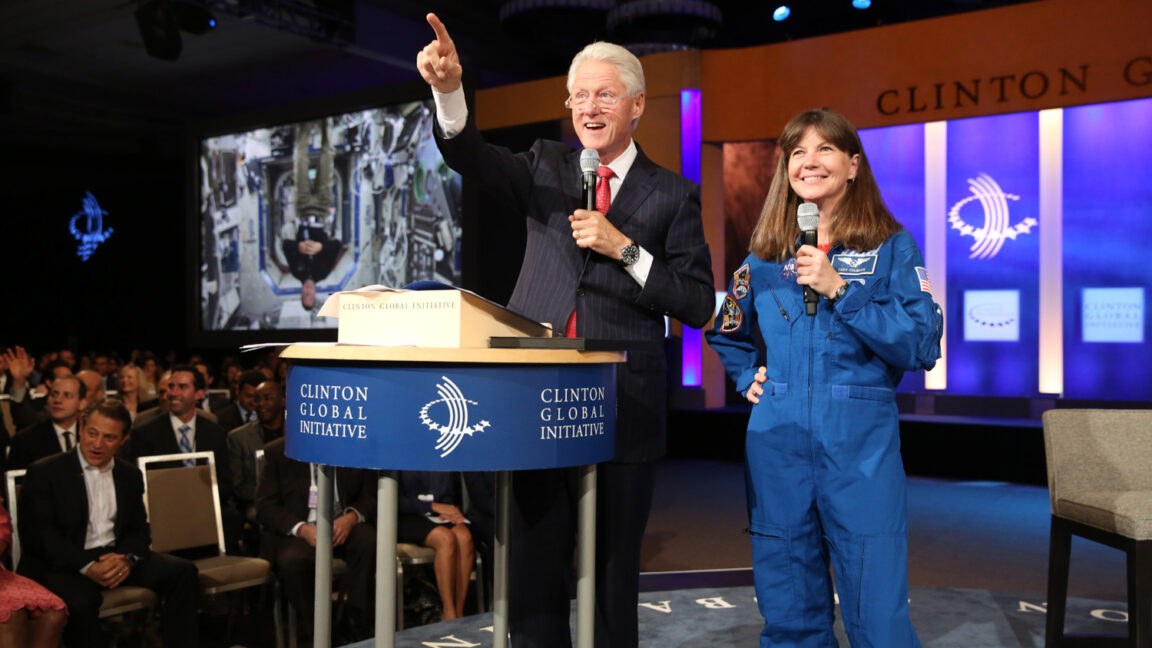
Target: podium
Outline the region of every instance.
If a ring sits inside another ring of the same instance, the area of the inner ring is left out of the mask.
[[[581,467],[577,601],[577,647],[592,647],[594,618],[595,464],[614,457],[617,363],[625,361],[624,352],[562,349],[515,349],[292,345],[280,355],[290,363],[287,383],[286,452],[290,458],[322,465],[318,477],[317,544],[314,646],[329,646],[331,606],[320,603],[331,598],[331,562],[318,557],[331,554],[333,466],[386,470],[459,471],[497,471],[496,531],[494,561],[494,647],[507,647],[507,572],[510,501],[510,470]],[[397,480],[384,472],[378,482],[375,646],[393,647],[395,640]]]

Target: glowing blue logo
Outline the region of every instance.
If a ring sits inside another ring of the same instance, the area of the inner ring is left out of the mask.
[[[90,192],[86,192],[84,197],[82,210],[73,215],[69,223],[70,232],[78,242],[77,254],[82,261],[87,261],[99,245],[108,239],[113,232],[112,227],[104,231],[102,219],[108,214],[100,206],[95,198]],[[83,232],[78,226],[78,221],[83,217]]]
[[[997,255],[1003,245],[1005,238],[1015,240],[1018,235],[1030,233],[1032,228],[1038,225],[1037,219],[1029,217],[1011,226],[1009,222],[1008,200],[1020,200],[1019,195],[1005,193],[996,181],[989,175],[982,173],[976,179],[968,179],[969,189],[972,195],[965,197],[952,206],[949,212],[949,222],[952,228],[960,231],[961,236],[972,236],[975,240],[970,249],[972,253],[969,258],[989,259]],[[978,228],[964,221],[960,214],[961,209],[968,203],[979,199],[984,211],[984,225]]]

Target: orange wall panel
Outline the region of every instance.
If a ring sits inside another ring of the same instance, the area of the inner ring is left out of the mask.
[[[1147,0],[1045,0],[1036,2],[753,48],[705,51],[702,55],[703,137],[705,141],[735,141],[773,138],[791,117],[806,109],[827,105],[843,113],[859,128],[960,118],[1152,96],[1152,3]]]

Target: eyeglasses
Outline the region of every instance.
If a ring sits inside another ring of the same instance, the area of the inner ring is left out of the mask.
[[[594,106],[605,108],[614,106],[625,96],[619,96],[607,91],[600,92],[594,96],[586,91],[580,91],[570,96],[566,99],[564,104],[566,109],[579,108],[583,109],[591,103]]]

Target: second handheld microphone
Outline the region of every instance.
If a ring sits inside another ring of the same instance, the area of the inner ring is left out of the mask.
[[[818,246],[818,237],[819,211],[817,205],[813,203],[801,203],[797,210],[797,220],[801,233],[801,241],[802,245]],[[819,296],[811,287],[806,285],[803,291],[806,314],[812,316],[816,314]]]

